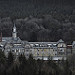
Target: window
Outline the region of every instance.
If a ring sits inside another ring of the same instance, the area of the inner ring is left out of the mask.
[[[29,54],[26,54],[26,56],[29,56]]]
[[[16,48],[15,51],[16,53]]]
[[[36,54],[39,55],[39,53]]]
[[[36,47],[40,46],[38,45],[40,44],[35,44]]]
[[[14,52],[14,50],[11,51]]]
[[[40,47],[42,46],[41,44]]]
[[[19,51],[20,53],[20,48]]]
[[[55,55],[57,55],[56,52]]]
[[[18,49],[15,51],[18,52]]]
[[[29,44],[33,47],[35,45],[33,44]]]
[[[39,49],[38,50],[39,52]]]
[[[63,47],[63,44],[59,45],[62,47]]]

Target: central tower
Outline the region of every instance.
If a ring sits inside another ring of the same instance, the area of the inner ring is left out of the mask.
[[[17,35],[15,23],[14,25],[12,35],[13,39],[17,38]]]

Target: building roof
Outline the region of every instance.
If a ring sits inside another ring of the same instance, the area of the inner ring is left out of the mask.
[[[2,42],[6,42],[7,41],[12,40],[12,37],[2,37]]]
[[[72,45],[74,45],[75,43],[75,41],[73,41]]]
[[[57,42],[29,42],[31,45],[31,43],[36,44],[36,43],[41,44],[57,44]]]
[[[59,43],[63,43],[64,42],[61,38],[58,42]]]

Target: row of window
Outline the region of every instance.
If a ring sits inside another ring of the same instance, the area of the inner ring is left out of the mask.
[[[29,44],[33,47],[56,47],[56,44],[46,44],[48,45],[40,44]]]

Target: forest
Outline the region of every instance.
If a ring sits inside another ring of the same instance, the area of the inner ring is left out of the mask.
[[[67,60],[63,60],[63,58],[60,62],[60,60],[56,61],[54,61],[49,58],[49,60],[46,60],[46,61],[38,59],[38,60],[33,59],[33,56],[30,54],[29,58],[27,60],[24,55],[21,55],[16,58],[15,57],[10,51],[7,58],[4,54],[5,53],[0,50],[0,75],[75,75],[75,57],[74,59],[75,55],[71,55],[67,57],[69,58]]]
[[[19,38],[20,36],[21,40],[23,40],[37,42],[49,42],[53,41],[57,42],[58,40],[62,39],[66,42],[64,43],[71,44],[72,44],[73,41],[75,41],[75,29],[74,16],[67,16],[67,15],[63,17],[61,16],[63,15],[58,14],[58,15],[54,15],[57,13],[50,15],[44,15],[40,17],[35,17],[31,16],[23,18],[18,18],[14,20],[13,21],[10,17],[0,18],[0,34],[2,31],[2,36],[5,37],[12,37],[12,29],[14,25],[14,23],[15,23],[17,30],[17,34]],[[60,17],[58,17],[56,16],[60,15]],[[57,18],[59,19],[57,21],[56,17]],[[72,22],[71,20],[72,18]]]
[[[44,41],[42,42],[47,41],[45,42],[50,41],[59,41],[57,40],[62,39],[68,44],[72,44],[72,43],[75,39],[75,3],[74,5],[75,1],[73,0],[0,0],[0,34],[2,31],[2,36],[5,37],[11,37],[12,35],[12,28],[14,23],[16,24],[18,37],[19,37],[23,40],[29,41],[33,41],[34,43],[34,41],[38,42],[39,41]]]

